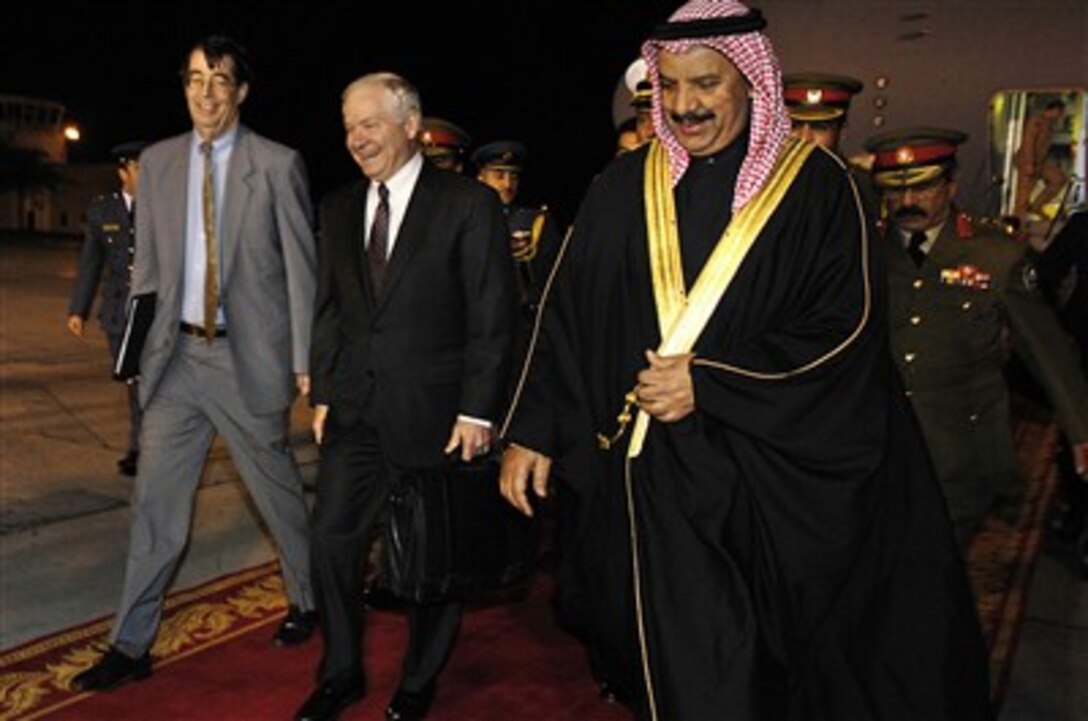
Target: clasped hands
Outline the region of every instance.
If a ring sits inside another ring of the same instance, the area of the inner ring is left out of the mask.
[[[669,423],[684,419],[695,410],[694,390],[690,370],[693,354],[689,353],[663,357],[650,349],[644,354],[649,365],[639,372],[635,391],[639,407],[658,421]],[[528,493],[530,483],[536,497],[545,498],[548,494],[548,483],[552,460],[543,454],[512,442],[504,451],[500,476],[500,492],[512,506],[527,516],[534,516]]]

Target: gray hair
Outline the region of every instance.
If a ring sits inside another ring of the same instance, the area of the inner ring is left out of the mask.
[[[422,118],[422,111],[420,95],[416,87],[406,79],[392,72],[382,72],[368,73],[352,82],[344,89],[342,96],[343,102],[354,92],[368,86],[378,86],[384,88],[391,99],[390,108],[397,115],[400,120],[404,120],[413,115]]]

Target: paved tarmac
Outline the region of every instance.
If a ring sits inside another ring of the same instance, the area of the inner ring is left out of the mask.
[[[0,651],[30,639],[111,614],[120,594],[128,535],[128,500],[133,480],[117,473],[116,460],[124,454],[127,432],[127,407],[124,386],[111,380],[106,342],[96,322],[89,323],[83,340],[72,338],[65,328],[67,300],[74,277],[78,246],[73,244],[0,240]],[[1041,557],[1030,593],[1029,608],[1000,721],[1088,721],[1088,584],[1072,574],[1070,553],[1057,547]],[[192,540],[174,586],[180,588],[274,558],[272,546],[240,484],[224,446],[215,443],[197,496]],[[308,409],[299,401],[292,411],[292,441],[307,481],[313,481],[317,455],[308,433]]]

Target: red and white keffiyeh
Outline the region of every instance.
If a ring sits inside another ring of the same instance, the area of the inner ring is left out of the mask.
[[[663,50],[679,54],[696,45],[707,46],[723,54],[751,84],[752,97],[748,151],[739,171],[732,207],[735,212],[757,193],[768,179],[780,150],[790,131],[790,122],[783,102],[780,67],[770,41],[760,31],[737,34],[670,40],[649,39],[644,43],[641,50],[653,88],[653,117],[656,134],[668,152],[673,187],[677,184],[689,165],[689,155],[672,133],[667,125],[661,103],[659,71],[659,53]],[[749,8],[737,0],[690,0],[670,16],[669,23],[740,16],[750,12]]]

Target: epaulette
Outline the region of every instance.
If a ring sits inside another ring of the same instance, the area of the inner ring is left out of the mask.
[[[1021,240],[1026,239],[1026,233],[1021,232],[1014,223],[1010,222],[1007,218],[999,217],[986,217],[976,219],[972,221],[974,227],[990,230],[1006,236]]]
[[[547,217],[548,210],[546,205],[542,205],[537,212],[532,225],[532,229],[531,244],[533,248],[532,255],[535,256]]]
[[[956,213],[955,220],[955,230],[956,234],[959,239],[969,239],[975,237],[975,228],[971,217],[964,212],[961,211]]]

